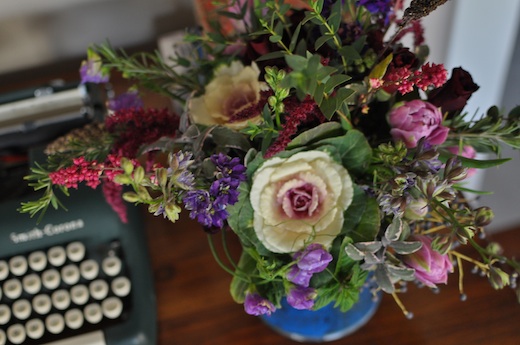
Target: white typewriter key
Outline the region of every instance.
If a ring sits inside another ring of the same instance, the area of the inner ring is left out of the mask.
[[[13,300],[19,298],[22,292],[22,286],[21,281],[15,278],[13,278],[6,281],[3,286],[3,292],[5,296]]]
[[[78,266],[74,264],[71,264],[64,266],[61,271],[62,280],[67,284],[70,285],[74,285],[79,281],[80,277],[80,272]]]
[[[118,318],[121,314],[123,310],[123,304],[121,300],[119,298],[115,297],[109,297],[102,302],[102,309],[104,316],[110,319],[114,319]]]
[[[5,305],[0,305],[0,325],[4,325],[8,323],[10,321],[11,317],[11,310],[9,306]]]
[[[50,248],[47,254],[49,263],[53,265],[54,266],[60,266],[64,264],[66,260],[66,253],[65,249],[61,246],[57,246]]]
[[[2,281],[6,279],[8,277],[9,273],[9,267],[6,261],[2,260],[0,260],[0,281]]]
[[[121,276],[114,279],[111,284],[111,288],[114,294],[119,297],[126,297],[130,292],[131,288],[131,284],[130,280],[126,277],[125,276]]]
[[[87,305],[84,310],[84,314],[85,320],[92,324],[96,324],[100,322],[102,320],[103,316],[102,310],[100,305],[96,303],[92,303],[92,304]]]
[[[42,251],[35,251],[30,254],[28,258],[28,263],[31,269],[35,271],[41,271],[46,268],[47,262],[47,258],[44,252]]]
[[[36,274],[32,273],[24,277],[22,281],[23,289],[28,293],[33,295],[38,293],[40,291],[41,287],[41,281],[40,277]]]
[[[70,260],[74,262],[78,262],[82,260],[84,258],[85,254],[85,247],[82,242],[77,241],[76,242],[72,242],[67,245],[66,250],[67,255],[69,259]]]
[[[69,309],[65,314],[65,322],[68,328],[73,329],[78,329],[83,326],[84,321],[84,317],[82,312],[78,309]]]
[[[44,271],[42,275],[42,283],[47,289],[52,290],[56,289],[60,284],[61,281],[59,272],[55,269],[49,269],[45,271]]]
[[[25,299],[23,299],[15,301],[12,307],[12,312],[15,317],[20,320],[26,320],[30,315],[32,311],[30,302]]]
[[[110,256],[108,257],[107,257],[103,260],[102,265],[103,270],[107,275],[111,276],[115,276],[120,273],[122,264],[120,259],[118,257],[114,256]]]
[[[54,334],[58,334],[62,332],[64,330],[65,324],[63,316],[60,314],[55,313],[50,315],[45,319],[45,324],[46,328],[50,333]]]
[[[4,330],[2,329],[0,329],[0,345],[5,345],[7,340],[7,338]]]
[[[27,271],[28,265],[27,261],[25,257],[20,255],[19,255],[12,257],[9,261],[9,266],[10,270],[13,275],[18,276],[24,275]]]
[[[99,266],[97,262],[91,259],[83,261],[80,265],[80,272],[83,277],[88,280],[92,280],[96,278],[99,272]]]
[[[29,338],[34,339],[38,339],[42,337],[44,333],[45,329],[45,327],[43,321],[39,319],[32,319],[25,324],[26,333]]]
[[[13,344],[20,344],[24,342],[26,338],[26,334],[24,326],[20,324],[15,324],[10,326],[7,330],[7,337],[9,341]]]
[[[103,280],[99,279],[94,281],[93,280],[89,286],[90,295],[95,299],[100,300],[105,299],[109,291],[109,287],[107,282]]]
[[[47,314],[51,310],[52,304],[51,299],[48,295],[44,294],[40,294],[35,297],[32,301],[33,308],[38,314],[43,315]]]
[[[77,305],[84,305],[89,299],[89,293],[88,288],[84,285],[76,285],[70,290],[71,300]]]
[[[68,291],[63,289],[61,289],[54,292],[53,293],[51,297],[52,302],[55,308],[59,310],[64,310],[68,308],[70,304],[71,300],[71,299],[70,295]]]

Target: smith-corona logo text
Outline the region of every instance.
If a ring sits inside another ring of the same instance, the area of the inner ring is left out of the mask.
[[[84,228],[85,225],[83,219],[79,219],[57,224],[47,224],[41,228],[37,227],[27,231],[18,233],[14,232],[10,233],[10,239],[13,243],[17,244],[40,239],[44,237],[48,237],[58,235],[69,232],[78,230]]]

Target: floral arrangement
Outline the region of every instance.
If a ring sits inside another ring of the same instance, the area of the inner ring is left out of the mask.
[[[480,245],[478,238],[494,215],[488,207],[471,208],[463,197],[465,179],[477,169],[487,168],[508,161],[500,157],[484,161],[475,159],[476,152],[500,154],[500,144],[520,148],[519,107],[505,115],[494,106],[481,116],[469,116],[463,111],[468,99],[478,88],[466,70],[457,67],[449,74],[442,65],[429,62],[420,19],[447,0],[427,1],[413,0],[406,10],[400,0],[202,0],[196,2],[202,31],[188,31],[177,55],[167,59],[153,52],[129,55],[106,44],[91,47],[81,70],[82,82],[107,83],[113,70],[136,82],[134,88],[109,100],[106,121],[75,130],[47,147],[48,161],[34,169],[28,180],[44,193],[40,199],[22,204],[21,210],[33,215],[59,205],[57,190],[66,194],[80,184],[102,188],[109,203],[125,222],[126,202],[147,205],[149,212],[175,222],[184,213],[201,224],[210,238],[218,231],[237,235],[243,248],[239,262],[221,263],[232,275],[231,295],[251,315],[274,313],[283,298],[294,308],[315,310],[332,303],[346,312],[357,300],[360,289],[369,278],[375,283],[374,292],[383,291],[392,295],[405,314],[410,316],[398,298],[402,283],[414,281],[433,289],[447,282],[447,275],[458,270],[461,283],[465,260],[486,276],[494,288],[515,287],[520,264],[502,255],[499,244]],[[170,97],[178,110],[145,108],[138,94],[144,89]],[[480,259],[470,258],[457,250],[460,245],[473,246]],[[413,36],[413,46],[405,47],[401,39],[408,34]]]

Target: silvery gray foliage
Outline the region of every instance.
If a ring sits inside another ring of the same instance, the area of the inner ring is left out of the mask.
[[[354,260],[358,261],[363,260],[361,267],[364,270],[374,271],[374,276],[379,287],[384,291],[391,294],[395,291],[394,284],[399,281],[413,281],[415,272],[414,268],[405,267],[399,259],[393,254],[404,255],[408,255],[413,253],[421,248],[422,243],[418,241],[404,241],[399,239],[403,238],[407,238],[410,231],[409,225],[399,217],[394,217],[392,222],[386,229],[384,233],[379,240],[367,242],[361,242],[348,244],[345,249],[348,256]]]

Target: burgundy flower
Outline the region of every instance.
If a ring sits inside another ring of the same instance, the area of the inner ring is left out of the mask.
[[[459,112],[464,108],[472,94],[479,89],[478,85],[474,83],[470,73],[459,67],[453,69],[451,78],[441,87],[431,91],[428,96],[428,101],[434,105],[441,108],[442,113],[448,113],[448,118],[453,116],[455,113]]]

